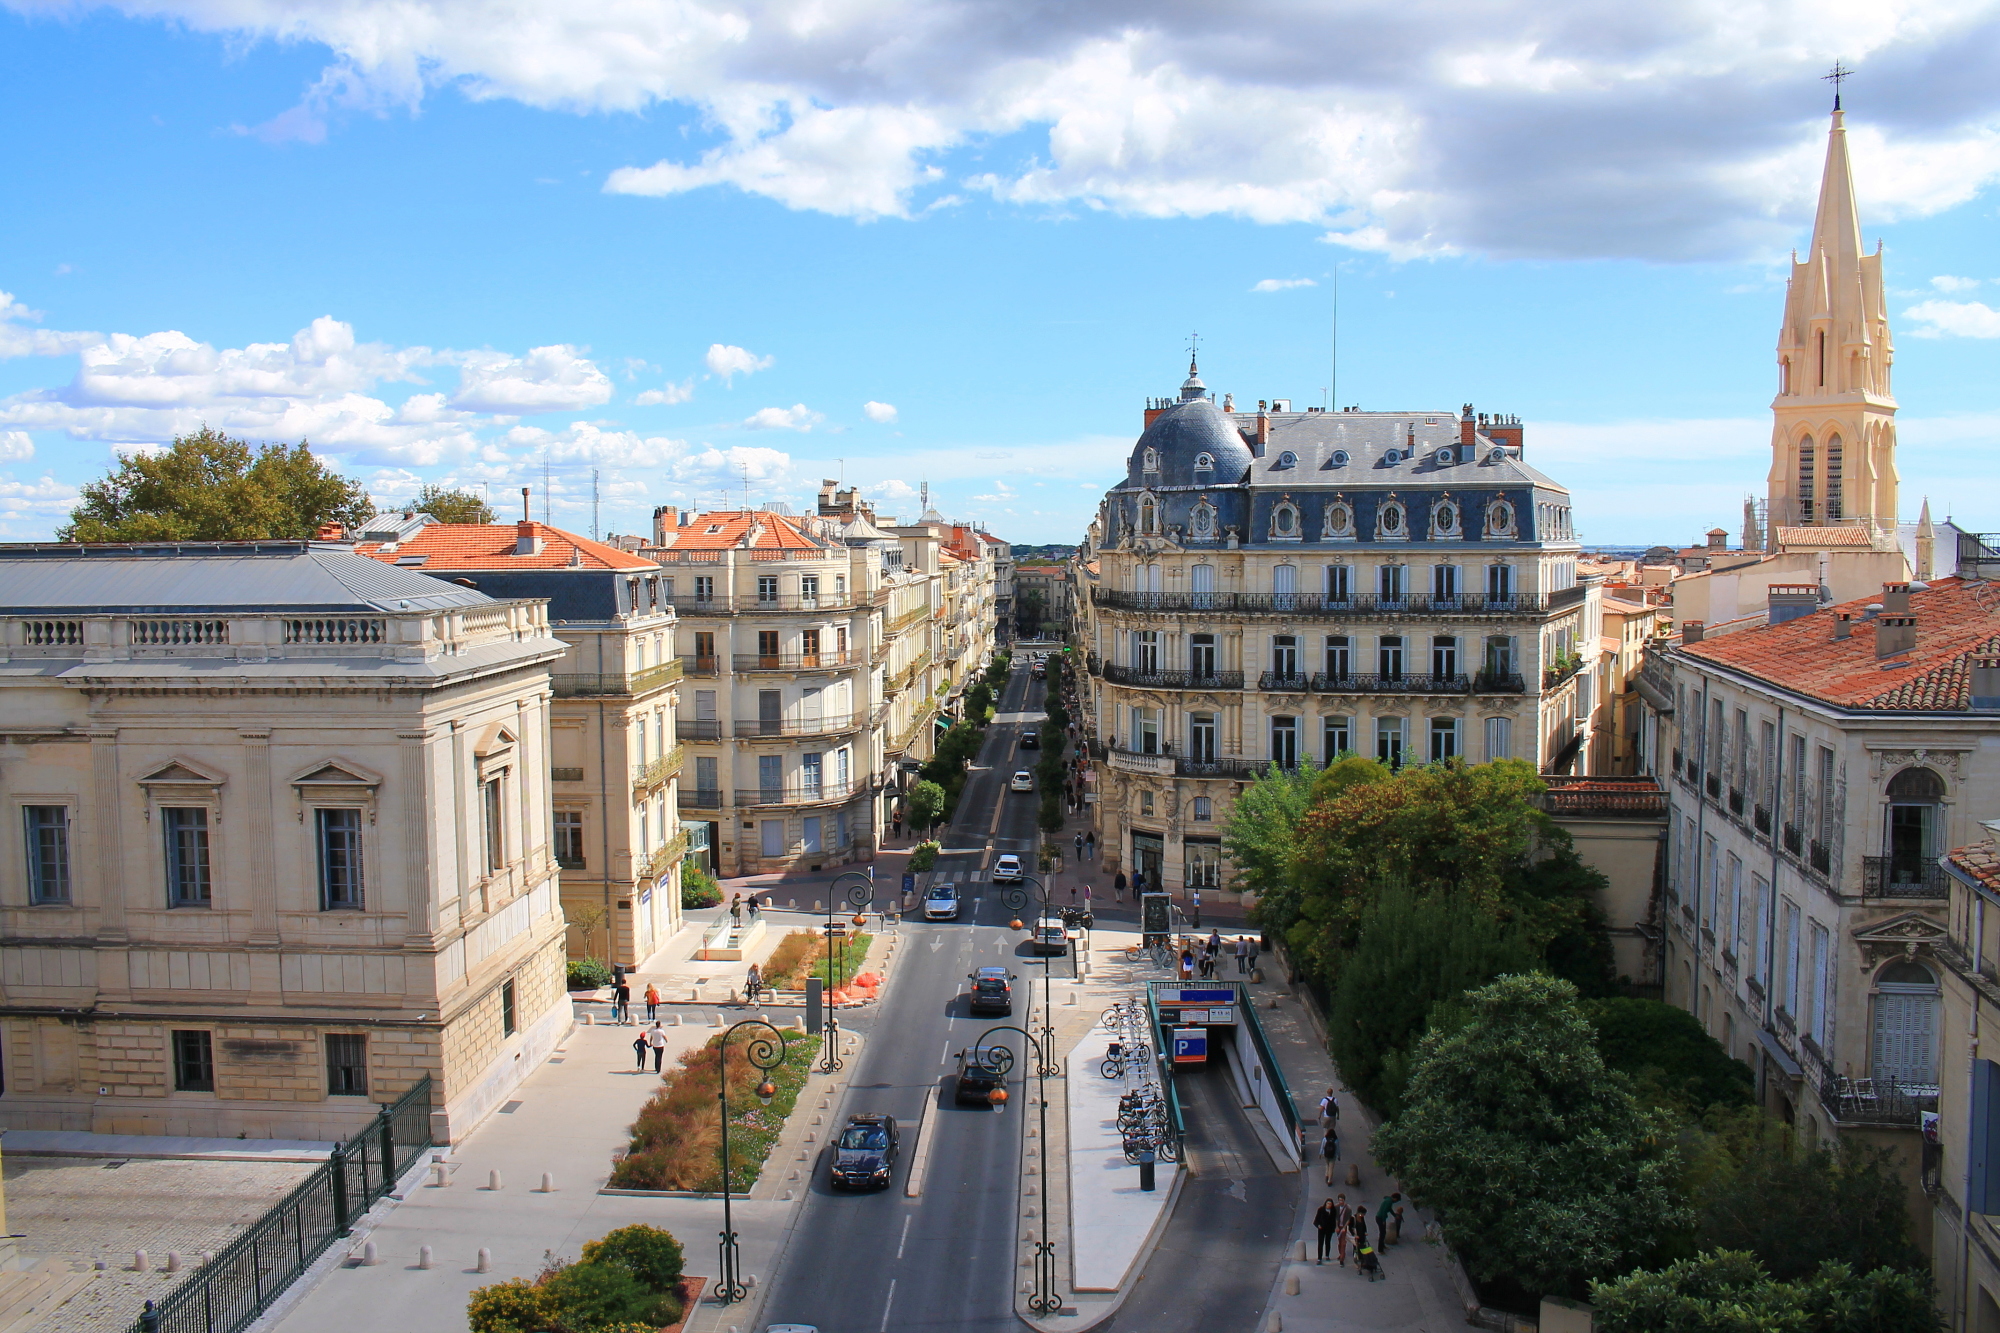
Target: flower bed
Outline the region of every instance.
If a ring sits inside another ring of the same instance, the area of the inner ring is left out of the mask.
[[[763,983],[773,989],[801,989],[806,970],[819,955],[821,939],[814,931],[794,930],[783,939],[767,960],[762,970]]]
[[[468,1324],[473,1333],[649,1333],[662,1328],[680,1328],[704,1281],[682,1275],[683,1249],[669,1232],[645,1225],[623,1227],[583,1246],[581,1261],[573,1264],[547,1253],[543,1269],[534,1280],[518,1279],[475,1289],[468,1303]]]
[[[718,1086],[722,1033],[681,1057],[679,1066],[640,1111],[627,1152],[614,1163],[609,1183],[612,1188],[711,1192],[721,1190],[720,1151],[721,1123]],[[777,1090],[769,1107],[762,1104],[753,1091],[766,1075],[752,1064],[741,1047],[759,1034],[753,1029],[737,1033],[728,1062],[730,1117],[730,1182],[732,1190],[746,1190],[755,1182],[793,1107],[820,1045],[820,1037],[787,1033],[784,1060],[769,1075]]]

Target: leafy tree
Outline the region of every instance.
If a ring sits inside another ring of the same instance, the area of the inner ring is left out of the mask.
[[[497,520],[494,511],[482,495],[463,489],[425,484],[408,507],[414,512],[429,514],[441,523],[451,525],[491,525]]]
[[[605,1262],[581,1262],[568,1265],[540,1283],[543,1293],[556,1305],[558,1326],[570,1333],[585,1333],[611,1324],[640,1323],[657,1328],[680,1319],[679,1300],[651,1288],[624,1265]]]
[[[912,872],[928,871],[934,868],[941,849],[940,844],[934,841],[927,841],[912,847],[907,867]]]
[[[983,680],[971,687],[966,696],[965,711],[968,719],[978,726],[985,726],[993,707],[993,692]]]
[[[1302,904],[1293,876],[1297,826],[1311,805],[1320,772],[1308,758],[1298,769],[1286,770],[1273,765],[1239,794],[1223,832],[1224,847],[1237,872],[1240,887],[1257,895],[1255,918],[1260,925],[1284,937],[1301,918]]]
[[[1569,982],[1537,974],[1506,976],[1463,997],[1472,1017],[1462,1029],[1424,1037],[1409,1080],[1404,1112],[1374,1135],[1376,1159],[1419,1201],[1442,1213],[1447,1237],[1476,1279],[1516,1281],[1531,1292],[1578,1295],[1589,1280],[1627,1271],[1654,1250],[1658,1236],[1692,1220],[1676,1194],[1667,1118],[1641,1108],[1624,1076],[1606,1068]]]
[[[1385,891],[1363,916],[1356,947],[1341,965],[1328,1020],[1329,1045],[1345,1081],[1382,1115],[1392,1117],[1400,1110],[1412,1054],[1441,1002],[1448,1002],[1504,973],[1533,971],[1539,961],[1536,951],[1515,933],[1461,898],[1442,893],[1423,895],[1400,885]]]
[[[1732,1058],[1689,1012],[1663,1002],[1632,998],[1588,1000],[1580,1007],[1596,1031],[1599,1050],[1608,1066],[1626,1074],[1642,1087],[1655,1090],[1663,1102],[1696,1113],[1716,1105],[1734,1107],[1751,1104],[1755,1076],[1746,1064]]]
[[[192,436],[176,437],[166,451],[125,455],[109,476],[81,487],[82,500],[58,534],[58,540],[84,542],[312,539],[326,522],[357,526],[373,511],[362,485],[327,469],[306,445],[268,444],[255,451],[247,444],[204,427]]]
[[[1919,1273],[1882,1268],[1862,1274],[1841,1264],[1828,1264],[1798,1282],[1775,1281],[1752,1254],[1720,1249],[1676,1263],[1659,1272],[1639,1271],[1593,1285],[1594,1327],[1601,1333],[1937,1333],[1944,1326],[1935,1310],[1928,1278]]]
[[[931,828],[944,811],[946,795],[943,787],[935,781],[922,780],[912,786],[905,799],[907,811],[911,824],[915,827]]]
[[[722,899],[722,892],[719,884],[711,874],[693,864],[684,864],[682,871],[681,897],[683,909],[697,909],[717,905]]]
[[[1911,1239],[1905,1188],[1893,1150],[1844,1139],[1834,1148],[1801,1145],[1792,1130],[1759,1109],[1750,1107],[1709,1116],[1709,1152],[1701,1154],[1690,1172],[1690,1187],[1700,1210],[1696,1231],[1703,1244],[1752,1252],[1778,1281],[1801,1281],[1828,1263],[1841,1263],[1860,1273],[1883,1268],[1919,1271],[1925,1262]]]
[[[674,1236],[664,1229],[643,1224],[636,1224],[614,1230],[594,1241],[586,1242],[581,1251],[582,1263],[606,1263],[622,1266],[656,1292],[674,1291],[683,1273],[684,1261],[683,1248]]]

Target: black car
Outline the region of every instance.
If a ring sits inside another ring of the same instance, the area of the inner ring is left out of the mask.
[[[1012,1011],[1011,984],[1014,976],[1003,967],[987,966],[967,975],[973,983],[969,993],[968,1004],[970,1014],[975,1016],[995,1014],[1010,1015]]]
[[[1019,744],[1019,749],[1039,749],[1040,745],[1038,733],[1032,729],[1021,734]]]
[[[851,1115],[837,1142],[830,1182],[835,1189],[880,1189],[889,1187],[899,1149],[899,1135],[895,1118],[884,1115],[858,1115]]]
[[[991,1092],[998,1088],[1004,1088],[1005,1072],[992,1062],[988,1051],[975,1051],[968,1049],[958,1053],[958,1070],[953,1099],[960,1104],[991,1105]]]

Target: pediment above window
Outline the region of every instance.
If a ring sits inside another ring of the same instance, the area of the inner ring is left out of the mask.
[[[177,786],[219,786],[226,780],[222,777],[202,770],[187,762],[176,760],[137,780],[143,785]]]
[[[1861,951],[1861,971],[1872,972],[1883,962],[1897,955],[1910,960],[1932,951],[1947,941],[1949,932],[1943,923],[1921,911],[1910,911],[1868,924],[1853,931],[1852,937]]]

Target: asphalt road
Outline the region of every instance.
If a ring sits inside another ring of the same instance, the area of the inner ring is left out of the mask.
[[[1014,770],[1032,766],[1038,752],[1016,755],[1017,736],[1040,722],[1044,685],[1028,677],[1024,654],[999,702],[999,711],[945,838],[940,871],[965,871],[960,919],[945,923],[906,919],[895,980],[878,1006],[852,1024],[870,1037],[844,1074],[851,1082],[847,1113],[890,1113],[903,1125],[904,1152],[890,1190],[869,1194],[835,1194],[827,1187],[827,1154],[815,1162],[812,1187],[762,1311],[764,1322],[812,1324],[823,1333],[886,1333],[890,1330],[1017,1331],[1010,1293],[1019,1276],[1015,1246],[1021,1112],[956,1107],[948,1092],[955,1053],[995,1023],[1026,1023],[1028,985],[1041,968],[1026,956],[1021,935],[1005,928],[1009,913],[985,874],[993,856],[1010,851],[1025,855],[1033,848],[1037,797],[1006,791]],[[977,966],[1006,962],[1018,973],[1013,1018],[971,1017],[965,1007],[966,974]],[[916,1200],[904,1194],[915,1130],[926,1100],[936,1100],[926,1183]],[[1010,712],[1031,712],[1029,721],[1002,722]]]

